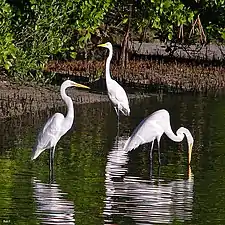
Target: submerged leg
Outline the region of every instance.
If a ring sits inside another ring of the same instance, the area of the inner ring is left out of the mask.
[[[54,173],[53,175],[54,164],[54,160],[55,146],[51,149],[50,150],[50,157],[49,161],[50,159],[49,164],[49,175],[50,177],[49,176],[50,184],[53,180],[53,177]]]
[[[158,146],[158,160],[160,166],[161,164],[160,151],[160,138],[157,138]]]
[[[52,153],[53,149],[51,147],[50,151],[49,162],[49,171],[51,171],[52,167]]]
[[[117,134],[119,137],[119,104],[116,108],[116,105],[114,108],[116,112],[117,116]]]
[[[153,169],[152,164],[152,160],[150,160],[150,164],[149,173],[150,179],[152,179]]]
[[[160,178],[161,166],[159,163],[158,168],[158,178]]]
[[[118,116],[117,120],[118,118],[117,124],[118,122],[118,131],[119,129],[119,110],[118,108],[118,113],[117,118]]]
[[[150,159],[152,162],[152,155],[154,144],[154,139],[152,142],[150,153]]]

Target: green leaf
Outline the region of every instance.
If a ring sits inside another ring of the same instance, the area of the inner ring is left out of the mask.
[[[7,63],[5,63],[4,66],[5,69],[8,70],[10,69],[10,65]]]
[[[128,18],[124,18],[122,21],[123,24],[126,24],[128,22]]]
[[[222,33],[221,31],[221,36],[225,41],[225,29]]]
[[[77,53],[75,52],[70,52],[70,54],[71,58],[75,59],[77,55]]]
[[[168,39],[171,40],[172,40],[172,35],[173,37],[172,33],[169,33],[168,35]]]

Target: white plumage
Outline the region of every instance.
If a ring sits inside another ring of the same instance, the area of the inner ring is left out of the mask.
[[[152,142],[150,157],[152,157],[152,151],[155,139],[158,143],[159,164],[160,162],[160,150],[159,146],[161,137],[164,133],[172,140],[176,142],[181,142],[183,139],[185,134],[186,135],[188,144],[189,158],[189,164],[191,160],[191,158],[192,148],[194,140],[189,130],[183,127],[180,127],[177,131],[175,135],[173,132],[170,123],[170,116],[168,111],[164,109],[155,112],[150,115],[141,122],[136,128],[132,134],[128,139],[124,146],[124,150],[127,151],[132,151],[130,150],[135,149],[139,146],[143,144]]]
[[[110,63],[112,58],[113,52],[113,48],[111,43],[110,42],[106,42],[108,43],[97,45],[100,47],[104,47],[109,49],[109,55],[106,61],[106,84],[109,98],[113,104],[116,112],[117,114],[117,116],[119,116],[119,112],[122,112],[125,116],[129,116],[130,114],[129,102],[125,91],[121,85],[111,78],[110,73]]]
[[[56,113],[49,119],[40,133],[39,133],[36,144],[33,149],[31,159],[33,160],[37,158],[44,150],[48,149],[53,148],[52,154],[52,158],[54,158],[54,154],[56,145],[59,140],[72,126],[74,118],[74,111],[72,99],[68,96],[67,96],[65,92],[66,88],[74,86],[77,87],[86,88],[90,88],[88,87],[69,80],[67,80],[62,83],[60,90],[61,96],[62,98],[65,102],[67,106],[68,110],[67,114],[64,118],[64,115],[60,113]]]

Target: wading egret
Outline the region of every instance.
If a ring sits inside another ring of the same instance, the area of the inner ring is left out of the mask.
[[[52,169],[55,150],[56,145],[59,140],[72,126],[74,118],[74,109],[72,100],[66,93],[66,89],[69,87],[74,87],[72,86],[83,88],[90,88],[86,86],[69,80],[67,80],[62,83],[60,90],[60,93],[62,98],[66,104],[67,106],[68,111],[66,116],[64,118],[64,115],[60,113],[56,113],[49,119],[40,133],[39,133],[37,141],[35,147],[33,148],[32,155],[31,159],[33,160],[37,158],[43,151],[47,149],[51,149],[50,152],[50,170]]]
[[[125,91],[122,86],[117,83],[116,81],[111,78],[110,73],[110,63],[112,58],[113,52],[113,48],[111,43],[109,42],[106,43],[98,45],[98,47],[104,47],[109,49],[109,55],[106,61],[106,67],[105,71],[106,77],[106,84],[109,98],[113,104],[115,110],[118,117],[118,123],[119,121],[119,112],[122,112],[125,116],[129,116],[130,115],[130,111],[128,99]]]
[[[150,155],[150,159],[152,159],[152,152],[154,144],[155,139],[157,139],[158,145],[158,155],[159,163],[161,163],[160,160],[160,141],[161,137],[164,133],[172,140],[176,142],[180,142],[184,139],[184,135],[186,135],[188,146],[188,161],[190,165],[191,158],[192,148],[194,140],[189,130],[183,127],[181,127],[177,130],[176,134],[174,134],[171,128],[170,121],[170,116],[168,111],[164,109],[155,112],[150,115],[141,122],[136,128],[132,134],[128,139],[124,146],[124,150],[127,151],[131,151],[132,149],[136,149],[138,146],[143,144],[152,142]]]

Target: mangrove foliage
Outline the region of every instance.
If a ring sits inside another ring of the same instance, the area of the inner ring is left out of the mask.
[[[52,59],[68,59],[75,58],[79,56],[87,57],[95,45],[101,41],[109,40],[113,42],[122,44],[122,50],[121,57],[125,57],[124,51],[126,50],[129,40],[150,41],[157,39],[164,42],[190,44],[198,42],[206,44],[211,42],[224,43],[225,37],[225,0],[206,0],[202,1],[188,0],[142,0],[138,1],[130,0],[19,0],[15,1],[11,0],[1,0],[0,5],[0,65],[1,71],[6,73],[16,79],[24,81],[29,80],[44,82],[50,81],[53,76],[43,72],[45,69],[47,62]]]

